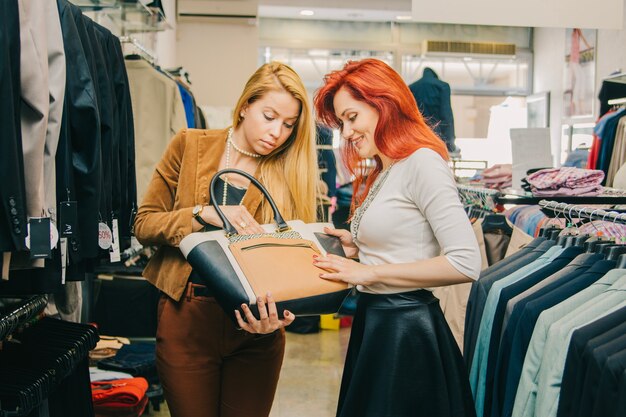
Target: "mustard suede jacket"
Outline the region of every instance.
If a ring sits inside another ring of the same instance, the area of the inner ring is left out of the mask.
[[[182,296],[192,269],[185,259],[178,247],[181,240],[192,231],[193,207],[199,204],[209,205],[210,201],[208,188],[211,180],[218,169],[221,157],[225,150],[228,129],[215,130],[184,129],[174,136],[160,161],[157,165],[136,217],[134,225],[134,233],[141,244],[159,246],[158,250],[150,260],[143,272],[143,276],[165,294],[178,301]],[[261,220],[261,202],[263,195],[255,186],[248,188],[244,198],[244,205],[257,221]]]

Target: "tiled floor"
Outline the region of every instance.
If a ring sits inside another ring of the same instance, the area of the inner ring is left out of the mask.
[[[338,331],[324,330],[316,334],[301,335],[287,332],[286,353],[274,405],[270,417],[334,417],[341,378],[342,369],[349,338],[350,328],[343,328]],[[171,417],[165,404],[159,412],[151,411],[149,416],[158,417]]]

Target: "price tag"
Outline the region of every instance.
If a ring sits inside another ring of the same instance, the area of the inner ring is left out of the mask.
[[[2,275],[2,280],[9,280],[9,269],[11,257],[11,252],[4,252],[3,254]]]
[[[112,244],[113,239],[112,235],[112,231],[106,223],[100,222],[99,225],[99,234],[98,243],[100,248],[105,250],[110,248]]]
[[[61,236],[74,236],[77,232],[77,201],[64,201],[60,203],[59,224],[59,229]]]
[[[62,284],[65,284],[66,280],[67,258],[67,244],[68,238],[63,236],[60,240],[61,261],[62,271]]]
[[[49,217],[33,217],[28,220],[27,232],[28,234],[25,240],[26,245],[30,250],[30,259],[47,259],[51,258],[51,250],[54,238],[51,227],[52,225]],[[55,240],[53,244],[57,244]]]
[[[113,236],[112,234],[113,239],[110,251],[110,258],[111,262],[119,262],[121,259],[119,245],[119,238],[118,219],[114,218],[112,219],[113,231]]]

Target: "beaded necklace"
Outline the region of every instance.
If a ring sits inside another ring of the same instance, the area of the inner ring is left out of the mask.
[[[381,172],[374,182],[369,190],[367,195],[364,201],[359,207],[355,209],[354,215],[351,222],[351,233],[353,241],[357,242],[357,236],[360,225],[361,220],[364,214],[379,191],[388,176],[391,169],[395,162],[394,160],[385,170]]]

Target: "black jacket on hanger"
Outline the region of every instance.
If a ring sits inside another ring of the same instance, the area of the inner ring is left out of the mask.
[[[137,205],[136,200],[133,117],[130,96],[130,90],[124,64],[124,60],[119,39],[109,31],[101,26],[95,25],[105,39],[105,44],[103,48],[106,52],[109,68],[109,76],[114,90],[116,106],[114,114],[114,123],[118,137],[118,149],[113,151],[113,190],[119,190],[119,193],[114,192],[113,199],[114,210],[119,210],[119,220],[120,236],[124,238],[131,238],[131,214]]]
[[[72,63],[68,68],[66,100],[70,101],[70,110],[67,121],[70,125],[76,195],[78,202],[78,220],[80,231],[80,250],[83,258],[96,258],[99,250],[98,241],[99,212],[102,193],[101,179],[102,175],[101,138],[98,88],[93,54],[80,9],[65,0],[58,0],[67,61]],[[71,49],[73,56],[68,55],[67,49]],[[74,76],[68,75],[71,67]]]
[[[4,181],[0,191],[0,252],[8,252],[18,250],[26,250],[25,242],[27,219],[26,221],[24,170],[20,116],[20,27],[17,0],[8,0],[0,2],[0,96],[2,100],[0,110],[0,176]]]
[[[439,79],[438,75],[432,69],[428,67],[424,69],[422,78],[411,84],[409,87],[414,96],[420,111],[428,124],[432,127],[435,132],[446,144],[449,151],[455,151],[455,146],[454,142],[455,138],[454,121],[451,105],[451,90],[449,84]]]

